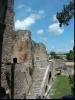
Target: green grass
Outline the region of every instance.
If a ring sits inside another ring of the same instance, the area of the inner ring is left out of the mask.
[[[69,80],[69,78],[68,77],[59,75],[60,76],[56,76],[56,78],[52,87],[52,91],[53,90],[49,95],[49,97],[55,99],[60,98],[65,95],[70,95],[71,93],[71,86]]]

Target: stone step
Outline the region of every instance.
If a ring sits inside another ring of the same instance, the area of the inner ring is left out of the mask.
[[[39,82],[37,81],[42,81],[43,80],[43,76],[39,77],[37,79],[33,79],[34,83],[36,81]]]
[[[41,86],[41,84],[35,84],[37,85],[33,85],[32,88],[37,88]]]
[[[33,85],[38,85],[42,84],[42,81],[44,80],[40,79],[38,80],[34,80]]]
[[[41,83],[41,81],[36,81],[32,84],[35,85],[40,85]]]
[[[39,91],[31,91],[30,95],[29,93],[28,96],[31,95],[37,95]]]
[[[33,74],[33,80],[34,80],[44,77],[45,71],[40,73],[38,72],[37,72]]]
[[[34,80],[36,78],[43,77],[43,76],[45,72],[40,74],[39,75],[36,71],[36,75],[34,76]]]
[[[36,86],[32,86],[32,88],[36,88],[36,89],[40,87],[40,85],[34,85]]]
[[[36,83],[32,85],[31,89],[38,88],[42,87],[41,86],[41,84],[36,84]]]
[[[30,96],[34,95],[33,96],[38,94],[39,91],[34,90],[36,91],[33,90],[32,92],[32,89],[28,95],[28,96],[32,95]]]
[[[34,82],[38,82],[43,80],[43,77],[39,77],[41,78],[33,79]]]
[[[33,81],[37,81],[36,80],[38,81],[43,79],[43,76],[39,77],[37,79],[33,79]]]
[[[35,99],[37,97],[33,95],[29,95],[28,94],[27,99]]]
[[[40,73],[45,71],[46,69],[41,68],[37,68],[36,67],[35,72],[39,72]]]
[[[36,98],[36,97],[38,93],[38,92],[35,91],[34,94],[32,91],[30,94],[29,93],[27,97],[28,99],[31,98]]]
[[[46,71],[46,69],[37,68],[34,70],[33,77],[33,83],[31,88],[27,97],[29,99],[35,99],[37,94],[40,92],[41,85],[43,80],[44,75]]]

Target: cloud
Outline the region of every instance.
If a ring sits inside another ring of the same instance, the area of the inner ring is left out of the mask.
[[[74,45],[74,40],[71,40],[72,45]]]
[[[39,14],[33,14],[35,13],[32,14],[24,19],[25,20],[16,20],[15,25],[15,29],[17,30],[21,29],[22,30],[28,29],[31,25],[35,24],[38,19],[41,19],[42,16]]]
[[[45,11],[44,10],[40,10],[38,11],[34,10],[28,6],[23,4],[20,5],[16,8],[17,10],[24,9],[26,13],[28,12],[41,14],[44,15],[45,13]]]
[[[31,8],[27,8],[26,12],[32,12],[32,9]]]
[[[22,4],[18,6],[17,9],[21,9],[25,7],[25,6],[26,5]]]
[[[25,13],[33,12],[32,8],[29,7],[29,6],[22,4],[20,5],[15,9],[18,10],[23,10],[21,9],[25,10]]]
[[[54,16],[53,14],[53,22],[58,23],[58,21],[55,14]]]
[[[59,23],[55,23],[51,25],[49,25],[49,32],[53,33],[55,35],[59,35],[63,33],[64,31],[64,29],[59,27]]]
[[[38,20],[45,17],[44,15],[45,15],[45,11],[44,10],[38,10],[38,11],[34,10],[28,6],[23,4],[20,5],[16,8],[17,10],[21,10],[22,11],[22,8],[25,11],[25,14],[27,17],[24,18],[24,19],[20,20],[19,19],[15,21],[15,30],[19,30],[20,29],[20,30],[24,30],[27,29],[32,26],[32,25],[35,24],[37,20]],[[29,14],[30,14],[30,15]],[[29,15],[29,16],[28,15]],[[43,33],[43,32],[42,33]],[[41,33],[40,34],[41,34]]]
[[[43,10],[39,10],[39,14],[45,14],[45,11]]]
[[[54,35],[61,35],[64,31],[64,29],[59,26],[59,23],[57,19],[56,20],[56,15],[54,15],[53,18],[53,24],[50,24],[48,28],[49,32],[53,34]]]
[[[37,32],[37,34],[42,35],[44,34],[44,30],[43,29],[39,29]]]

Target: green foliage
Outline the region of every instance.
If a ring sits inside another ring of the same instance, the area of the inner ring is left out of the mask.
[[[10,79],[10,73],[9,72],[5,72],[5,74],[8,86],[10,87],[8,88],[12,87],[10,85],[11,82]]]
[[[54,51],[52,51],[50,52],[51,58],[55,58],[56,54]]]
[[[60,59],[62,59],[62,57],[58,55],[53,51],[51,51],[50,56],[51,54],[51,58]]]
[[[12,39],[15,40],[16,40],[17,34],[16,33],[12,35]]]
[[[57,55],[54,57],[57,59],[62,59],[62,57]]]
[[[72,50],[70,50],[69,53],[66,54],[67,61],[68,60],[74,60],[74,51]]]
[[[70,1],[70,3],[65,5],[64,6],[62,11],[61,12],[57,12],[57,16],[56,16],[60,24],[60,28],[62,25],[69,25],[69,21],[71,20],[74,15],[74,0]]]
[[[58,99],[64,96],[64,95],[68,95],[72,94],[71,89],[71,84],[69,82],[69,78],[66,76],[58,75],[60,76],[56,76],[56,79],[55,79],[51,89],[53,90],[50,94],[49,92],[49,97],[53,99]]]
[[[29,73],[31,77],[33,73],[33,68],[31,67],[29,67]]]
[[[69,81],[70,81],[72,94],[74,95],[74,76],[69,76]]]

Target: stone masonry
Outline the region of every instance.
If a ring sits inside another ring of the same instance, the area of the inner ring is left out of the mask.
[[[13,37],[12,39],[14,32],[13,33],[14,25],[14,17],[13,4],[13,0],[6,0],[7,9],[6,7],[5,11],[6,9],[6,13],[4,21],[5,27],[3,37],[2,51],[2,79],[1,77],[2,81],[2,86],[5,87],[6,90],[8,87],[5,76],[5,72],[8,71],[10,72],[10,67],[12,66],[8,65],[7,64],[7,63],[11,63],[12,48],[13,42]]]
[[[4,31],[3,41],[2,54],[2,76],[1,80],[2,82],[2,86],[7,90],[11,90],[11,89],[8,83],[8,79],[6,79],[6,74],[4,73],[9,73],[9,78],[10,80],[11,72],[11,65],[13,62],[13,58],[16,58],[17,60],[17,64],[15,65],[14,74],[14,98],[17,99],[22,99],[26,98],[30,99],[43,98],[45,95],[47,91],[48,87],[51,83],[52,79],[53,67],[49,64],[48,59],[47,51],[46,50],[45,45],[41,43],[37,43],[32,40],[31,37],[31,32],[27,30],[14,31],[14,15],[13,6],[14,0],[6,0],[8,1],[7,6],[7,11],[6,15],[5,20],[6,27]],[[52,74],[51,72],[52,70]]]

